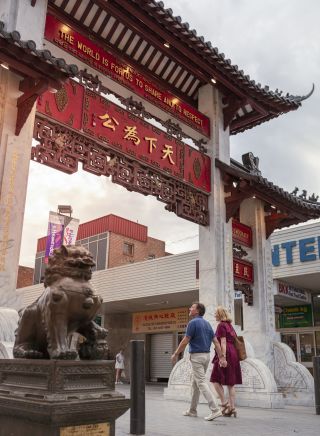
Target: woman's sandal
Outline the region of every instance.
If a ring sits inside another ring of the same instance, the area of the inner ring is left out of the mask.
[[[224,416],[229,417],[234,416],[236,419],[237,415],[237,412],[235,408],[232,408],[232,409],[228,406],[226,411],[223,414]]]
[[[220,406],[222,415],[225,415],[225,413],[227,410],[229,406],[228,401],[224,402],[226,403],[221,403]]]

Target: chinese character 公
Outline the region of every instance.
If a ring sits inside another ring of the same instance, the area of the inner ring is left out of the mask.
[[[112,130],[115,131],[116,126],[120,125],[119,124],[119,123],[114,117],[110,117],[107,113],[98,117],[100,118],[98,119],[105,120],[102,124],[103,126]]]

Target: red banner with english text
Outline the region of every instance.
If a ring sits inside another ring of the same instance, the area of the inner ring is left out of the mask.
[[[150,101],[163,110],[174,115],[174,116],[190,126],[204,135],[210,138],[210,119],[204,115],[191,105],[186,103],[167,90],[161,88],[145,77],[135,68],[112,55],[96,43],[84,35],[76,31],[71,27],[63,23],[49,13],[46,20],[45,35],[46,39],[89,65],[93,68],[101,72],[134,92],[138,95]]]

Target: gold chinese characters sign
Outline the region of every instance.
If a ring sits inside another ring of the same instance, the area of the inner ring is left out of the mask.
[[[179,331],[184,331],[189,320],[188,313],[188,308],[176,308],[174,309],[170,309],[146,312],[133,313],[132,326],[132,333],[154,333],[158,332]]]
[[[33,160],[69,174],[77,172],[81,162],[83,170],[101,176],[111,177],[112,182],[119,184],[129,190],[156,197],[160,201],[166,204],[167,210],[174,212],[180,217],[205,226],[209,224],[209,214],[208,201],[211,187],[210,176],[211,161],[209,156],[169,135],[158,128],[109,101],[102,96],[74,81],[70,80],[56,93],[46,92],[38,99],[36,120],[33,136],[38,145],[32,147],[31,158]]]
[[[37,112],[79,132],[84,133],[98,142],[135,160],[150,168],[158,170],[165,174],[191,186],[205,193],[209,193],[211,189],[211,164],[210,157],[158,129],[154,126],[96,93],[85,88],[77,82],[70,80],[55,94],[47,92],[40,97],[37,104]],[[55,142],[55,146],[60,153],[66,148],[71,132],[66,132]],[[103,172],[107,164],[97,155],[97,150],[90,154],[90,161],[95,162]],[[70,166],[73,160],[68,152],[66,157],[61,157],[62,161],[67,160]],[[77,144],[78,154],[83,148],[83,143],[88,141],[84,139],[81,144]],[[48,165],[53,157],[49,156],[46,160]],[[96,173],[95,169],[91,168],[92,172]]]
[[[64,427],[60,429],[60,436],[109,436],[110,434],[110,423],[100,423],[96,424],[91,424],[76,426],[72,426]]]
[[[233,242],[249,247],[252,247],[252,230],[250,227],[243,224],[233,219],[232,224],[232,234]]]

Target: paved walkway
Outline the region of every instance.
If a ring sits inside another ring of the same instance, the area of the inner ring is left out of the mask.
[[[163,399],[163,386],[147,386],[146,391],[146,436],[226,436],[299,436],[315,436],[320,434],[320,415],[315,415],[315,408],[288,406],[284,409],[278,409],[238,408],[238,418],[221,417],[208,423],[202,418],[208,414],[208,407],[203,404],[199,405],[198,412],[198,418],[183,417],[181,413],[189,407],[187,402]],[[130,435],[130,411],[116,421],[116,436]],[[126,385],[118,385],[117,390],[130,397],[130,387]]]

